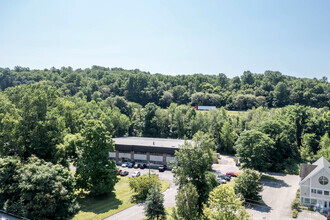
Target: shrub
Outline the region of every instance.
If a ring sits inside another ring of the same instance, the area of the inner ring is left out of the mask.
[[[260,198],[259,193],[262,191],[263,187],[261,183],[260,182],[261,176],[258,172],[251,169],[245,169],[243,173],[236,178],[234,187],[235,191],[235,193],[240,194],[242,195],[244,199],[249,200],[256,201],[260,200]]]
[[[299,205],[300,205],[299,199],[296,198],[293,202],[292,201],[291,208],[292,210],[297,209],[298,210],[299,209]]]
[[[144,200],[147,198],[148,192],[153,186],[154,185],[160,185],[160,181],[158,176],[154,175],[151,175],[150,177],[147,175],[143,175],[139,177],[130,177],[129,181],[129,185],[132,190],[136,193],[132,198],[138,201]]]
[[[292,214],[292,218],[297,218],[298,212],[298,210],[297,209],[293,209]]]

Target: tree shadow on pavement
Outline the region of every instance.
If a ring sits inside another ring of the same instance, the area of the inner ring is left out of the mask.
[[[276,188],[286,187],[290,187],[289,186],[287,183],[282,180],[276,180],[264,179],[260,181],[262,182],[261,183],[265,186]]]
[[[261,212],[268,212],[266,213],[270,212],[271,208],[271,207],[265,204],[256,204],[244,202],[246,203],[244,204],[245,208],[258,211]]]

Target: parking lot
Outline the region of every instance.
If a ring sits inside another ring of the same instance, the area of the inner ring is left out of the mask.
[[[276,178],[278,180],[262,180],[264,187],[263,191],[261,193],[262,198],[265,203],[264,205],[251,205],[246,208],[253,219],[259,220],[274,220],[291,219],[291,202],[294,200],[296,192],[299,187],[299,175],[289,175],[277,173],[268,173],[266,174]],[[175,197],[177,190],[177,188],[174,183],[173,173],[167,169],[165,172],[160,172],[156,169],[151,169],[150,172],[153,173],[158,174],[161,180],[165,180],[170,182],[170,187],[164,192],[165,198],[165,207],[170,207],[175,206]],[[218,175],[224,174],[227,172],[239,172],[240,170],[235,164],[232,156],[222,156],[219,164],[213,164],[212,168],[214,173]],[[139,204],[126,209],[106,219],[139,219],[143,218],[143,205]],[[305,220],[310,219],[325,219],[316,213],[303,212],[299,214],[297,219]],[[142,175],[149,173],[149,169],[138,169],[117,167],[120,169],[128,171],[130,177],[134,171],[140,171]]]
[[[158,175],[161,180],[164,180],[169,182],[170,184],[168,189],[163,193],[164,195],[164,206],[167,207],[171,207],[175,206],[175,197],[177,192],[177,188],[174,183],[173,173],[171,171],[167,170],[163,172],[159,172],[158,169],[150,169],[150,173]],[[118,213],[107,218],[105,219],[120,220],[124,219],[127,220],[133,220],[140,219],[144,217],[143,206],[143,204],[138,204],[133,206],[132,206]],[[142,175],[147,174],[148,176],[149,172],[148,168],[143,169],[139,169],[123,167],[118,166],[118,169],[129,172],[128,177],[131,177],[134,172],[136,171],[140,171]]]

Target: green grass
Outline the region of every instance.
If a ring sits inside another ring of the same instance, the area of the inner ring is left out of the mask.
[[[135,204],[132,202],[131,197],[133,193],[130,189],[129,184],[129,177],[119,177],[119,182],[115,186],[114,192],[96,198],[92,198],[88,197],[77,199],[81,207],[79,212],[73,217],[73,220],[91,220],[91,219],[95,220],[102,219],[125,209]],[[166,181],[161,181],[162,187],[162,192],[168,188],[170,183]]]
[[[278,179],[274,177],[269,175],[263,174],[261,178],[261,179],[265,179],[274,180],[278,181]]]

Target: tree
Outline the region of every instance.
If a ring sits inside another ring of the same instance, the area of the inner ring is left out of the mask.
[[[200,219],[200,214],[196,208],[198,205],[198,194],[195,186],[191,183],[188,183],[182,187],[178,190],[178,194],[176,196],[176,204],[177,208],[173,214],[174,219],[185,219],[196,220]]]
[[[165,219],[166,213],[165,214],[164,201],[164,196],[160,191],[160,186],[157,184],[155,184],[149,189],[144,208],[145,214],[148,220],[156,219]]]
[[[75,182],[69,170],[66,169],[60,165],[55,165],[45,162],[34,157],[29,160],[29,164],[23,167],[20,184],[21,196],[23,208],[26,212],[28,217],[52,217],[56,216],[58,217],[71,215],[77,210],[78,206],[74,193],[74,184]]]
[[[245,169],[243,173],[238,176],[235,181],[234,189],[236,194],[240,194],[245,200],[250,201],[256,201],[260,200],[259,193],[262,191],[263,187],[260,181],[261,180],[261,176],[258,172],[251,169]]]
[[[160,100],[160,103],[162,107],[167,107],[171,104],[173,100],[173,96],[171,92],[167,91],[165,91],[162,96]]]
[[[211,149],[207,147],[208,140],[203,143],[203,140],[199,140],[199,141],[195,139],[193,143],[186,141],[184,145],[180,146],[179,150],[175,152],[175,157],[177,158],[178,164],[180,164],[175,173],[175,180],[179,187],[181,188],[188,183],[190,183],[195,186],[198,194],[198,204],[197,208],[199,213],[202,214],[202,204],[206,202],[210,191],[213,188],[210,186],[213,182],[207,176],[207,172],[212,161],[212,153],[210,153]]]
[[[114,161],[109,160],[108,156],[109,152],[114,152],[114,146],[113,142],[105,128],[105,127],[100,121],[91,120],[86,123],[85,128],[82,132],[83,141],[79,142],[79,154],[78,158],[75,162],[77,169],[75,174],[77,181],[77,189],[83,189],[89,191],[90,195],[97,196],[112,191],[116,182],[118,181],[116,174],[116,165]]]
[[[269,169],[272,165],[272,161],[271,160],[272,154],[274,147],[274,141],[267,135],[259,131],[255,130],[251,130],[247,131],[244,131],[238,139],[235,146],[237,152],[237,156],[240,157],[240,161],[242,162],[242,168],[252,168],[261,171],[265,171]]]
[[[321,149],[318,151],[317,158],[319,158],[323,156],[329,161],[330,161],[330,139],[328,133],[324,135],[321,139],[320,145]]]
[[[266,119],[257,126],[257,130],[268,135],[274,142],[274,147],[271,158],[272,166],[269,168],[274,171],[282,171],[285,167],[287,162],[292,159],[298,159],[298,150],[297,146],[295,142],[295,134],[294,130],[292,126],[289,122],[284,119],[278,119],[268,120]]]
[[[284,109],[286,112],[289,119],[293,124],[295,131],[296,142],[298,147],[300,147],[302,144],[302,135],[309,118],[310,118],[310,109],[307,107],[296,104],[296,105],[289,106]]]
[[[133,198],[138,201],[142,201],[146,199],[149,191],[153,186],[154,185],[160,185],[160,181],[157,175],[151,175],[150,177],[147,175],[142,175],[142,176],[129,179],[129,185],[131,189],[135,192],[135,195],[133,195]]]
[[[21,206],[21,210],[17,213],[29,218],[37,219],[50,218],[65,218],[75,213],[79,207],[74,192],[74,187],[75,181],[72,175],[68,169],[60,165],[53,165],[52,163],[43,161],[33,156],[29,158],[28,163],[24,165],[20,173],[19,182],[20,199],[19,202]]]
[[[8,212],[14,213],[18,213],[20,211],[21,207],[19,204],[20,197],[19,184],[19,170],[21,169],[22,165],[19,159],[14,157],[2,157],[4,158],[0,158],[0,209],[2,209]]]
[[[213,190],[210,194],[207,204],[208,205],[204,205],[204,209],[203,212],[206,218],[212,220],[243,220],[250,219],[248,214],[245,209],[242,205],[243,201],[235,195],[233,188],[227,185],[220,185]]]
[[[282,107],[288,104],[289,100],[290,92],[287,88],[287,85],[283,82],[279,82],[276,86],[274,92],[274,101],[273,105],[277,107]]]
[[[221,129],[220,136],[221,137],[222,149],[223,150],[226,152],[231,153],[234,151],[233,147],[235,142],[236,134],[232,129],[232,127],[228,121],[226,121],[223,125]]]
[[[149,137],[157,136],[158,131],[157,130],[157,125],[155,120],[153,120],[155,116],[156,112],[156,111],[158,108],[158,106],[153,103],[148,103],[145,108],[144,111],[144,128],[143,135]]]
[[[312,162],[314,158],[314,154],[312,148],[312,142],[314,142],[315,134],[304,133],[302,141],[302,146],[300,148],[300,156],[302,160],[304,163],[308,163]]]

